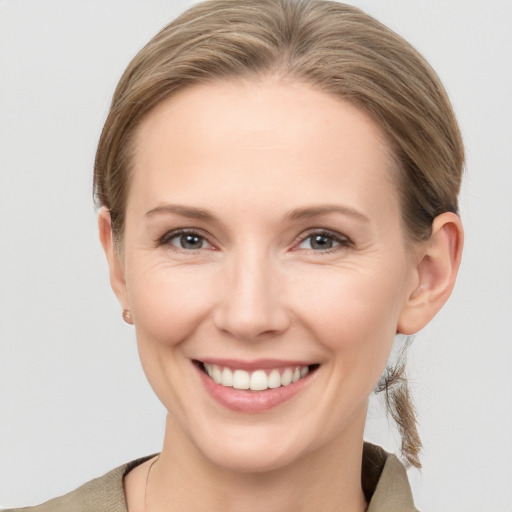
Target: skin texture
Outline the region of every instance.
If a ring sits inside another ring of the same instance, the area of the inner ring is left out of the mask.
[[[137,133],[123,251],[116,251],[112,243],[108,210],[99,211],[100,235],[110,267],[112,285],[122,307],[130,309],[135,325],[141,360],[149,382],[169,412],[163,451],[152,470],[147,499],[152,511],[165,509],[214,510],[362,510],[366,507],[360,485],[362,440],[368,398],[384,369],[396,331],[413,334],[432,318],[451,293],[460,258],[462,231],[457,215],[446,213],[436,219],[430,241],[414,246],[405,238],[397,192],[392,179],[392,160],[384,135],[370,118],[354,107],[303,84],[285,83],[270,78],[257,82],[224,82],[187,88],[157,106],[142,123]],[[229,410],[211,398],[193,361],[218,357],[247,362],[263,359],[303,361],[320,365],[297,395],[277,407],[255,413]],[[143,497],[148,464],[129,474],[125,486],[131,512],[144,509]],[[197,248],[183,249],[177,229],[194,229]],[[328,249],[312,245],[312,235],[323,235]],[[205,210],[209,215],[191,216],[190,208]],[[179,212],[168,205],[189,208]],[[334,205],[339,211],[322,211]]]

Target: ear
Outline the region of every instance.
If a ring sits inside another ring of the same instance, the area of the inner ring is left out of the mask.
[[[397,332],[405,334],[413,334],[424,328],[446,302],[453,289],[460,263],[463,245],[463,230],[461,220],[455,213],[445,212],[434,219],[431,236],[426,242],[419,247],[416,258],[415,278],[413,288],[401,312],[397,328]]]
[[[124,309],[129,307],[127,296],[126,279],[125,281],[124,266],[121,257],[114,244],[111,222],[110,212],[106,207],[102,207],[99,211],[98,216],[99,237],[105,253],[109,267],[110,279],[111,286],[122,308]]]

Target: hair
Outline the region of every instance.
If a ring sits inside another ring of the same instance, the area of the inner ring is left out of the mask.
[[[333,1],[310,0],[210,0],[195,5],[165,27],[135,56],[120,79],[98,144],[94,173],[94,193],[97,206],[104,206],[110,211],[113,235],[116,247],[122,246],[127,196],[129,190],[134,137],[141,122],[154,107],[179,90],[192,85],[232,79],[258,79],[271,76],[288,81],[298,81],[352,104],[368,114],[386,135],[394,159],[403,223],[408,240],[417,242],[429,239],[433,218],[446,211],[457,212],[464,154],[460,132],[448,97],[437,75],[421,55],[399,35],[359,9]],[[391,415],[396,419],[402,435],[402,453],[410,464],[420,467],[418,456],[421,446],[416,427],[414,410],[410,401],[402,364],[388,371],[387,377],[377,386],[385,390]]]

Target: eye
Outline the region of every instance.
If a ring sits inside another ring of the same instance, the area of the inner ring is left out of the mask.
[[[317,231],[310,234],[299,243],[298,248],[308,250],[312,250],[318,252],[331,252],[339,247],[346,247],[350,246],[350,242],[348,238],[342,235],[341,235],[326,231]]]
[[[181,230],[168,233],[161,238],[158,245],[170,245],[180,250],[189,251],[194,251],[212,248],[211,244],[206,239],[203,235],[193,230]]]

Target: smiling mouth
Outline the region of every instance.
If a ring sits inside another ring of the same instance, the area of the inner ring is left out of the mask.
[[[316,364],[269,369],[258,369],[254,371],[249,371],[196,361],[202,371],[212,379],[215,383],[228,388],[233,388],[239,390],[264,391],[270,389],[275,389],[289,386],[294,383],[304,378],[320,366]]]

